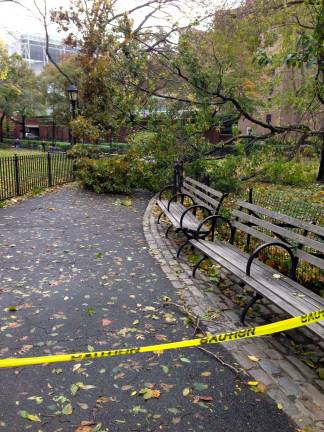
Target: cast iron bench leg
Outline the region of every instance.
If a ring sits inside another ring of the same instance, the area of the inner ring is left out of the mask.
[[[186,238],[188,239],[178,248],[177,255],[177,257],[178,259],[183,248],[187,245],[188,245],[188,244],[190,240],[190,238]]]
[[[157,224],[161,223],[160,222],[161,217],[163,214],[163,212],[161,211],[157,219]]]
[[[204,258],[203,256],[195,266],[192,273],[192,276],[195,277],[196,272],[198,269],[200,265],[204,260],[208,259],[207,255],[206,257],[205,255]]]
[[[168,235],[173,226],[172,223],[168,228],[166,232],[165,237],[168,238]]]
[[[255,293],[248,303],[246,305],[243,310],[241,314],[240,321],[244,326],[245,322],[246,315],[250,307],[254,305],[255,302],[263,298],[263,296],[258,293]]]

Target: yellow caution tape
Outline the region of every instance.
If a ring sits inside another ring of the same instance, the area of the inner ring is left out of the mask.
[[[61,362],[78,361],[123,355],[128,355],[140,353],[160,351],[182,348],[197,346],[208,344],[214,344],[228,342],[242,339],[258,337],[288,330],[308,325],[319,321],[324,320],[324,308],[304,315],[257,327],[245,328],[235,331],[222,333],[206,337],[163,344],[113,350],[93,352],[85,352],[70,354],[63,354],[25,358],[12,358],[0,360],[0,368],[18,367],[31,365]]]

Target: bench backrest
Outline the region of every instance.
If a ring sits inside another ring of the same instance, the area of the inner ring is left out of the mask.
[[[261,207],[251,203],[238,200],[236,209],[232,211],[232,225],[238,230],[245,232],[248,236],[256,238],[264,242],[281,241],[289,245],[296,246],[293,250],[294,254],[301,259],[321,269],[324,269],[324,227],[316,225],[267,209]]]
[[[191,196],[196,203],[202,205],[206,207],[214,213],[217,213],[224,199],[227,195],[189,177],[186,177],[183,181],[181,192],[185,193]]]

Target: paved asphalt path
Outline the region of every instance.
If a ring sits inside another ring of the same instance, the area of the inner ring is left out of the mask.
[[[131,203],[123,197],[111,196],[100,196],[71,187],[66,187],[53,193],[36,197],[0,211],[0,248],[1,256],[0,299],[0,358],[47,355],[57,353],[107,349],[159,343],[192,337],[192,329],[185,326],[181,314],[161,307],[164,295],[176,300],[176,294],[155,260],[150,256],[142,231],[142,217],[149,198],[146,194],[137,194]],[[195,348],[189,349],[106,359],[78,363],[61,363],[0,370],[0,431],[93,432],[116,431],[242,431],[283,432],[296,430],[290,421],[265,394],[254,393],[246,383],[247,377],[235,375],[231,370],[224,368],[213,358]],[[210,347],[219,353],[230,363],[231,359],[221,347]]]

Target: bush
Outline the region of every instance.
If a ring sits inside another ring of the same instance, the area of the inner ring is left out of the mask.
[[[240,157],[230,155],[223,160],[217,163],[217,164],[213,169],[208,171],[211,186],[220,191],[227,193],[233,192],[236,193],[240,191],[242,186],[242,182],[240,180],[237,176],[237,171],[241,161]]]
[[[316,164],[310,164],[304,161],[300,162],[292,161],[286,162],[281,160],[271,162],[266,166],[265,171],[260,177],[262,181],[276,184],[280,184],[292,186],[306,186],[311,184],[315,182],[316,176]]]
[[[125,155],[119,156],[114,155],[108,158],[94,159],[87,157],[79,159],[76,164],[77,176],[82,182],[85,187],[92,190],[97,193],[103,193],[107,192],[114,193],[129,193],[138,186],[140,175],[140,166]]]
[[[55,147],[63,151],[67,151],[71,148],[71,144],[66,142],[56,142],[55,145]],[[51,146],[51,144],[47,143],[46,142],[47,146]]]
[[[99,157],[99,146],[93,146],[82,144],[77,144],[67,150],[67,155],[71,158],[77,158],[75,159],[82,158],[89,158],[98,159]]]

